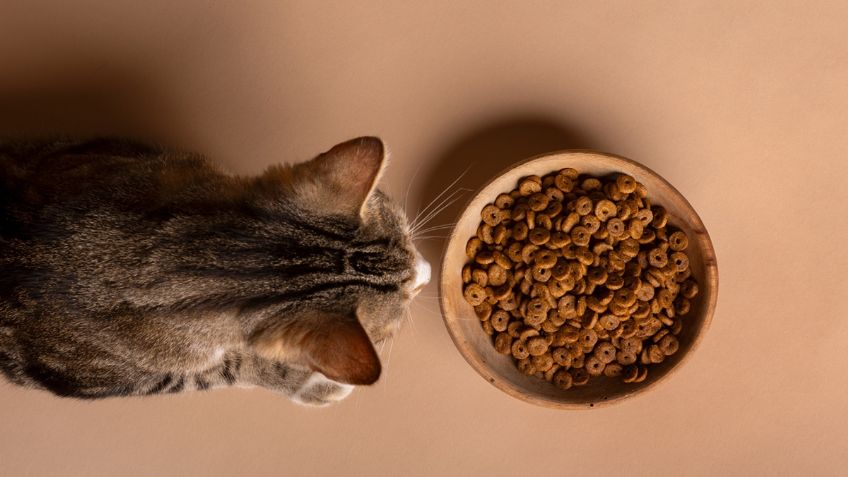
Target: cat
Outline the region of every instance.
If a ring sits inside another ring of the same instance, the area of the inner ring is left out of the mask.
[[[11,383],[76,398],[156,395],[231,386],[260,386],[285,395],[301,404],[325,405],[345,398],[355,386],[373,384],[382,372],[375,348],[393,335],[409,302],[430,279],[430,266],[413,245],[405,212],[375,187],[386,164],[386,150],[380,138],[364,137],[341,143],[305,163],[272,166],[256,177],[226,175],[201,156],[119,139],[0,142],[0,369]]]

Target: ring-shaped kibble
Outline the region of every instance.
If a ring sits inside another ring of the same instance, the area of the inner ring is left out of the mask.
[[[593,352],[594,356],[602,362],[606,364],[613,362],[616,358],[616,354],[617,350],[612,343],[606,341],[598,343]]]
[[[667,309],[671,307],[673,303],[673,299],[671,293],[666,289],[661,289],[657,294],[657,300],[660,306]]]
[[[494,335],[495,332],[489,320],[484,322],[482,322],[482,328],[485,333],[490,336]]]
[[[483,287],[488,286],[488,274],[485,270],[479,269],[472,269],[472,281]]]
[[[508,229],[502,224],[498,224],[493,230],[492,235],[494,243],[498,245],[502,245],[506,239],[508,234]]]
[[[581,196],[574,200],[573,203],[574,210],[578,215],[583,216],[587,215],[592,212],[593,208],[593,204],[591,199],[586,196]]]
[[[561,369],[553,376],[553,383],[559,388],[563,390],[569,390],[573,385],[573,378],[571,374],[565,369]]]
[[[485,223],[481,223],[480,227],[478,228],[477,235],[485,244],[490,244],[494,243],[493,231],[493,227]]]
[[[524,358],[518,360],[517,366],[520,372],[526,375],[530,376],[534,375],[537,371],[535,367],[532,363],[529,358]]]
[[[552,297],[557,299],[565,295],[569,291],[573,288],[573,283],[571,287],[566,287],[566,283],[564,280],[560,280],[552,279],[547,282],[548,288]]]
[[[549,201],[548,197],[542,193],[536,193],[527,198],[527,203],[529,208],[535,212],[539,212],[547,208]]]
[[[635,383],[639,383],[643,382],[647,378],[648,372],[648,368],[643,366],[638,368],[639,370],[637,377],[631,382]]]
[[[678,351],[679,347],[679,342],[677,338],[673,335],[667,335],[659,341],[658,345],[660,349],[666,356],[670,356],[674,354]]]
[[[498,208],[503,209],[509,209],[514,205],[515,201],[510,195],[505,193],[502,193],[497,196],[494,203]]]
[[[652,222],[653,218],[653,214],[649,208],[645,208],[640,210],[635,214],[635,218],[640,221],[641,221],[644,227],[648,227]]]
[[[526,342],[519,340],[512,342],[511,349],[511,353],[514,358],[520,360],[525,359],[529,357],[529,353]]]
[[[664,207],[660,206],[652,206],[653,219],[651,225],[656,229],[661,229],[667,226],[668,218],[668,212]]]
[[[555,364],[551,356],[551,354],[547,352],[537,356],[531,355],[530,361],[534,365],[538,372],[545,372],[549,370]]]
[[[596,218],[603,222],[606,222],[616,216],[618,212],[617,207],[613,201],[606,199],[598,201],[595,205],[594,213]]]
[[[510,293],[504,298],[498,301],[498,305],[505,311],[512,311],[518,308],[518,304],[514,293]]]
[[[572,358],[567,349],[563,347],[556,347],[551,353],[552,358],[555,363],[567,369],[571,366]]]
[[[574,188],[574,183],[572,179],[563,174],[558,174],[554,180],[554,184],[556,188],[566,193],[570,193]]]
[[[466,253],[469,259],[474,259],[483,246],[482,240],[477,237],[473,237],[469,239],[466,245]]]
[[[507,280],[507,273],[505,269],[496,263],[492,263],[488,268],[487,277],[488,275],[488,284],[494,287],[502,286]]]
[[[471,283],[465,286],[464,293],[464,297],[468,303],[470,303],[473,307],[481,304],[485,301],[487,296],[484,288],[476,283]]]
[[[526,223],[522,222],[517,222],[512,229],[512,237],[516,242],[513,244],[523,241],[527,238],[529,232],[529,228],[527,227]]]
[[[688,257],[685,253],[681,252],[675,252],[671,254],[670,259],[671,262],[677,272],[681,272],[689,268],[689,261]]]
[[[492,310],[492,305],[486,302],[481,303],[481,304],[474,306],[475,313],[480,320],[481,321],[487,321],[491,317],[493,309]]]
[[[548,350],[548,345],[547,340],[543,337],[537,336],[527,340],[527,347],[528,351],[531,356],[539,356],[546,353]]]
[[[532,270],[532,276],[535,281],[545,283],[551,278],[551,269],[543,267],[537,264],[532,267],[531,272]]]
[[[579,223],[580,219],[580,215],[576,212],[570,212],[566,217],[561,226],[561,231],[566,233],[570,233],[575,226]]]
[[[638,241],[632,238],[626,238],[620,242],[618,250],[621,255],[629,259],[635,258],[639,254],[640,248]]]
[[[564,198],[564,192],[554,186],[555,187],[547,187],[544,192],[545,194],[551,202],[555,202],[561,203]],[[558,211],[557,214],[551,214],[554,215],[558,215],[559,213]]]
[[[579,295],[576,302],[575,309],[578,316],[582,317],[586,312],[587,307],[586,304],[586,297],[580,292],[578,292]],[[585,283],[581,278],[581,283]]]
[[[611,377],[617,377],[622,376],[623,366],[615,362],[607,364],[604,370],[604,376]]]
[[[620,349],[616,354],[616,362],[621,365],[626,366],[634,364],[637,361],[638,357],[636,353],[625,351]]]
[[[543,267],[548,268],[552,268],[557,262],[557,256],[552,250],[543,249],[536,252],[534,259],[534,263]]]
[[[467,264],[463,266],[462,273],[462,280],[463,284],[466,284],[470,282],[472,278],[472,268],[470,264]]]
[[[667,328],[662,328],[656,333],[651,337],[651,339],[654,343],[658,343],[662,338],[670,333],[670,330]]]
[[[536,216],[536,228],[542,228],[549,231],[553,228],[553,223],[549,215],[540,212]]]
[[[593,215],[585,215],[581,220],[581,225],[587,229],[590,234],[594,234],[599,231],[600,227],[601,227],[601,223],[599,219]]]
[[[678,297],[674,302],[674,309],[676,314],[680,316],[686,315],[690,311],[691,307],[691,302],[687,299],[683,297]]]
[[[685,250],[688,246],[688,238],[684,232],[680,231],[676,231],[669,236],[668,239],[669,246],[672,250],[677,252]]]
[[[607,306],[600,303],[597,297],[593,296],[588,296],[586,302],[588,308],[596,314],[606,312]],[[593,328],[594,324],[585,327]],[[597,317],[594,318],[597,320]]]
[[[579,247],[575,252],[575,257],[579,263],[585,266],[593,265],[595,256],[588,248],[584,247]]]
[[[512,339],[517,339],[519,336],[519,332],[524,324],[519,321],[511,321],[507,327],[507,332]]]
[[[501,354],[510,354],[513,339],[507,332],[502,332],[497,334],[494,341],[494,346],[496,351]]]
[[[692,280],[687,280],[682,283],[681,288],[681,293],[686,299],[691,299],[697,296],[699,290],[696,282]]]
[[[486,250],[481,250],[476,254],[475,260],[478,264],[483,265],[488,265],[494,262],[494,256],[492,251]]]
[[[555,333],[561,325],[556,325],[550,318],[550,312],[547,319],[540,325],[542,330],[549,334],[545,337],[552,337],[551,333]]]
[[[598,376],[602,375],[605,367],[605,363],[604,363],[594,356],[591,356],[585,359],[584,367],[590,376]]]
[[[583,367],[579,368],[571,371],[572,376],[573,380],[573,384],[576,386],[581,386],[587,384],[590,378],[587,370]]]
[[[600,267],[590,267],[587,273],[587,278],[590,283],[593,283],[598,285],[603,284],[608,280],[608,274],[606,270]]]
[[[535,245],[539,246],[543,245],[548,242],[550,238],[550,233],[548,229],[538,227],[531,230],[530,231],[528,236],[531,243]]]
[[[642,236],[637,241],[642,245],[650,244],[655,241],[656,237],[656,233],[651,229],[646,228],[643,232]]]
[[[640,238],[644,230],[644,226],[640,220],[634,218],[629,221],[627,229],[629,234],[631,238],[636,239]]]
[[[625,194],[629,194],[635,191],[637,182],[632,176],[625,174],[619,174],[616,178],[615,182],[618,189],[621,193]]]
[[[623,277],[620,274],[612,273],[609,274],[605,283],[606,288],[613,291],[617,290],[623,287],[624,283]]]
[[[651,363],[658,364],[665,360],[665,355],[660,349],[658,345],[654,344],[648,348],[648,357]]]
[[[586,348],[590,348],[594,347],[598,340],[597,333],[592,329],[584,329],[579,332],[579,339],[578,341],[582,347]]]
[[[575,246],[584,247],[589,245],[591,234],[585,227],[581,226],[576,226],[571,229],[570,237],[572,242]]]
[[[604,330],[610,331],[614,330],[619,327],[620,321],[619,317],[613,314],[605,314],[599,318],[599,323]]]
[[[530,177],[522,179],[519,183],[518,189],[521,195],[526,197],[536,193],[541,192],[542,188],[540,180],[539,182]]]
[[[512,293],[512,289],[511,284],[507,282],[499,286],[493,287],[493,291],[492,296],[495,300],[500,301],[504,299]]]
[[[534,260],[536,251],[538,250],[538,246],[531,243],[526,243],[522,249],[521,254],[521,260],[526,264],[531,264]]]
[[[637,288],[636,293],[637,298],[639,301],[646,302],[650,301],[655,295],[655,288],[648,283],[641,283],[641,285]]]
[[[493,204],[489,204],[484,207],[481,212],[481,216],[483,221],[490,226],[494,226],[498,225],[501,221],[501,209]]]
[[[489,321],[491,322],[493,328],[499,332],[505,332],[509,323],[510,317],[508,312],[502,310],[498,310],[493,312]]]
[[[648,261],[651,266],[657,268],[661,268],[665,266],[668,262],[668,257],[666,253],[660,248],[653,248],[648,253]]]
[[[637,298],[635,293],[631,289],[627,288],[622,288],[615,291],[613,302],[621,306],[628,307],[632,305],[636,302]]]
[[[563,209],[562,203],[559,201],[549,201],[548,207],[544,211],[547,216],[551,217],[555,217],[559,216]]]
[[[570,243],[570,236],[560,231],[557,231],[550,234],[550,238],[548,244],[556,248],[561,248]]]
[[[581,187],[584,191],[588,192],[601,189],[602,185],[601,181],[599,179],[592,177],[586,177],[581,183]]]

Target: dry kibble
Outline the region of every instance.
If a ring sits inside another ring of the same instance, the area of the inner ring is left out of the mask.
[[[685,250],[688,246],[688,238],[684,232],[680,231],[675,231],[677,232],[672,233],[668,238],[669,247],[674,251],[681,251]]]
[[[563,169],[544,176],[530,176],[520,179],[515,190],[500,194],[480,211],[481,221],[474,236],[467,241],[465,250],[469,260],[462,268],[463,293],[498,353],[511,356],[520,372],[548,381],[562,389],[588,384],[593,376],[616,377],[632,384],[645,381],[649,368],[679,350],[678,337],[685,321],[678,318],[689,313],[698,290],[686,252],[689,240],[684,232],[667,226],[670,218],[666,209],[649,201],[647,188],[630,176],[622,173],[608,178],[581,176],[575,169]]]

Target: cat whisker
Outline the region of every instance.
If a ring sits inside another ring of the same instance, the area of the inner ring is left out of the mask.
[[[462,193],[471,191],[472,189],[462,188],[456,190],[440,202],[437,207],[430,211],[420,222],[416,224],[415,228],[411,230],[412,234],[416,233],[418,229],[436,217],[440,213],[448,207],[452,205],[462,197]]]
[[[462,173],[450,184],[438,195],[425,207],[417,214],[415,218],[410,225],[411,229],[418,221],[419,217],[425,213],[430,207],[446,193],[451,190],[452,187],[456,185],[458,181],[462,179],[466,173],[470,170],[470,166]]]
[[[408,201],[410,192],[416,178],[423,164],[421,161],[417,167],[409,183],[404,199],[404,211],[408,211]]]
[[[437,225],[429,227],[416,231],[416,234],[424,234],[430,232],[447,229],[453,228],[456,224],[456,222],[447,224]]]

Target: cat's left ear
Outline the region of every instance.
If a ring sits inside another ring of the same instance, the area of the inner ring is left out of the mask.
[[[364,218],[363,214],[368,198],[375,188],[386,163],[386,149],[382,141],[376,137],[360,137],[337,145],[309,162],[301,165],[317,187],[310,188],[309,184],[303,184],[300,191],[303,200],[310,201],[334,212],[345,215],[357,214],[360,218]]]

